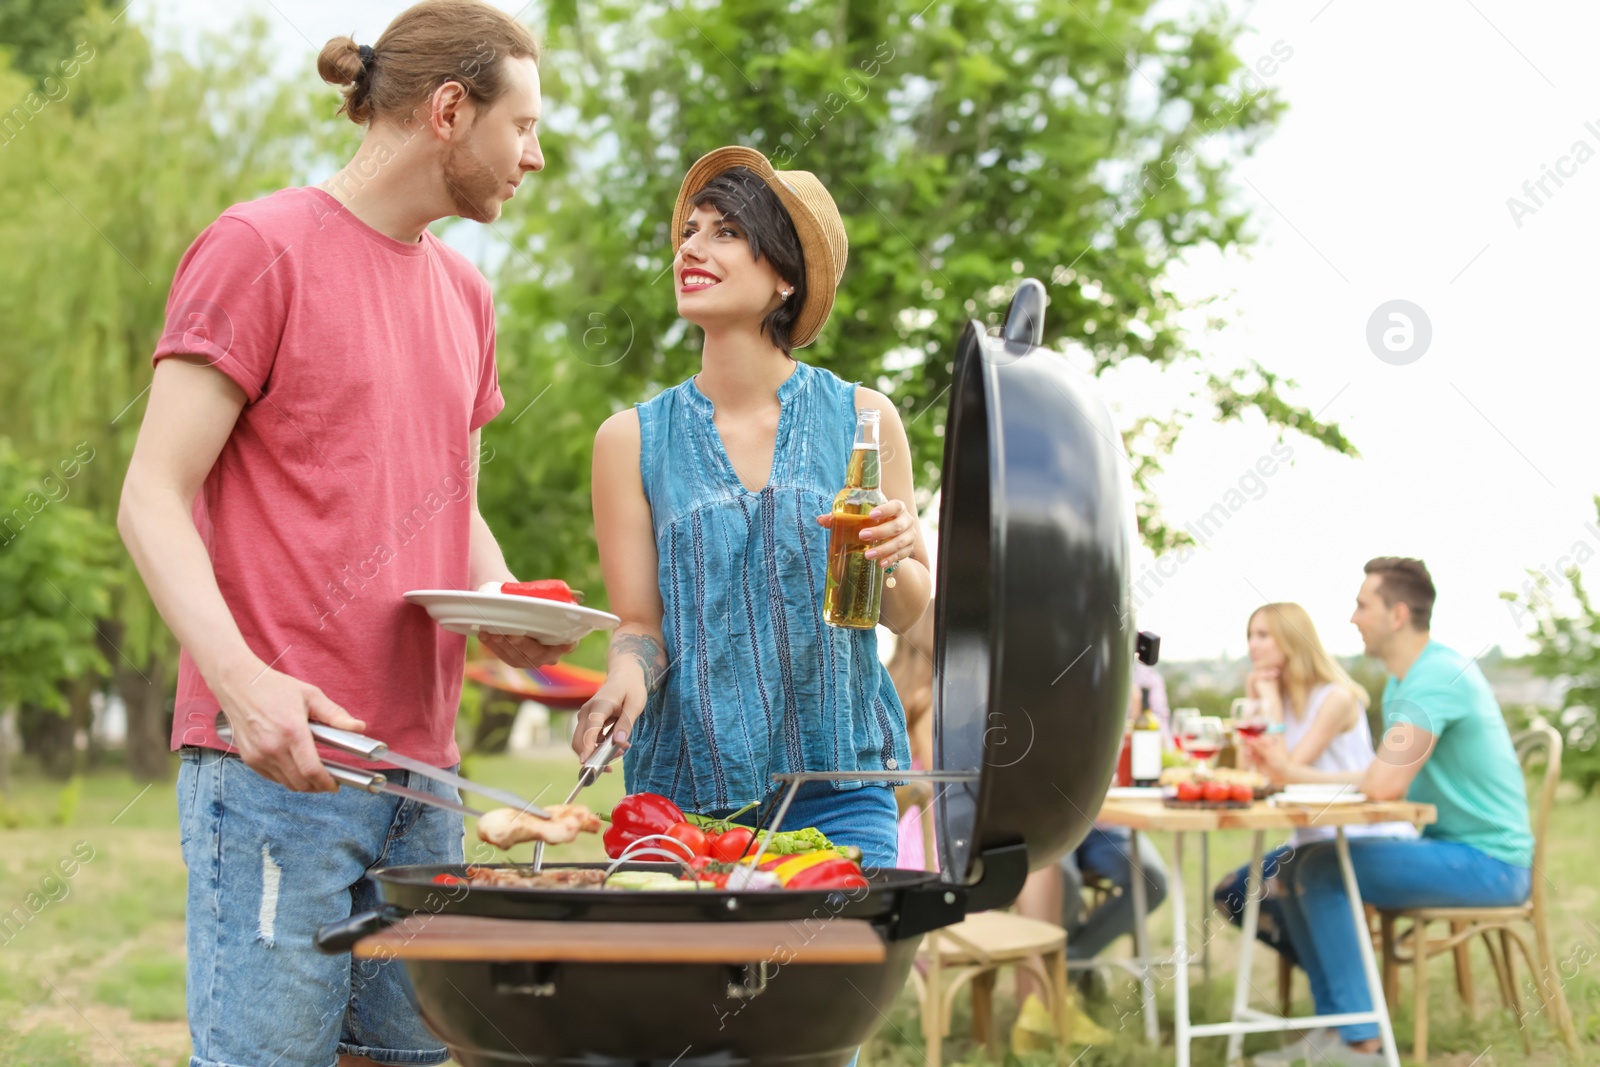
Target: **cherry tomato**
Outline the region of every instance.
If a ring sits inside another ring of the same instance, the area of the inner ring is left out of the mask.
[[[697,857],[708,856],[710,852],[708,837],[701,829],[687,822],[681,822],[674,825],[665,831],[666,836],[674,838],[682,843],[689,849],[692,856]]]
[[[1235,802],[1250,803],[1254,801],[1254,791],[1252,787],[1244,783],[1236,783],[1231,786],[1230,794],[1230,799]]]
[[[1208,781],[1203,788],[1203,796],[1205,801],[1214,803],[1225,802],[1231,798],[1232,790],[1228,783],[1217,781]]]
[[[1203,790],[1200,784],[1192,781],[1183,781],[1176,786],[1176,799],[1180,802],[1188,803],[1203,800]]]
[[[468,879],[446,872],[434,876],[432,880],[434,884],[445,885],[452,885],[471,884]]]
[[[718,861],[729,863],[736,862],[748,851],[754,835],[750,829],[740,826],[736,826],[718,836],[710,843],[710,855]]]

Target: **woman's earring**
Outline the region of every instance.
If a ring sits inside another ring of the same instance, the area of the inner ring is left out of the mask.
[[[787,300],[792,294],[793,290],[786,290],[781,292],[781,299]]]

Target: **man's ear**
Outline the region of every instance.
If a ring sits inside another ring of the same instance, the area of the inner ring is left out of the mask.
[[[458,81],[450,80],[440,85],[433,93],[429,106],[429,123],[436,135],[442,140],[448,140],[457,135],[470,124],[473,105],[464,86]]]

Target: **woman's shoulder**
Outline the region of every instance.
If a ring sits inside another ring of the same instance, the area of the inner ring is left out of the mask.
[[[1363,710],[1363,706],[1350,691],[1342,685],[1330,682],[1319,684],[1308,696],[1307,702],[1317,716],[1330,716],[1346,722],[1344,729],[1350,729]]]
[[[637,407],[629,407],[616,412],[604,420],[596,432],[596,447],[621,447],[631,444],[635,449],[639,445],[641,430],[641,417]]]

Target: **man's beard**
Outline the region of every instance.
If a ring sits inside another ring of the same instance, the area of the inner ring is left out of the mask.
[[[443,165],[443,176],[457,216],[479,222],[491,222],[499,217],[501,205],[497,195],[505,180],[499,177],[464,143],[457,143],[448,148]]]

